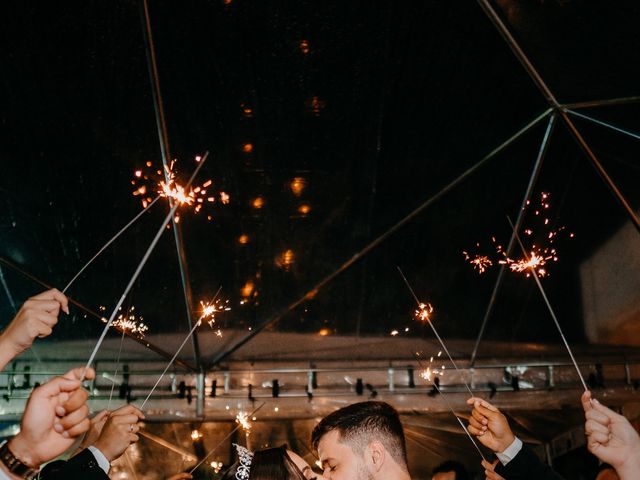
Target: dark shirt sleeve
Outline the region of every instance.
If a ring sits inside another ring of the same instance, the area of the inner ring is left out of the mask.
[[[540,461],[537,455],[530,449],[524,446],[521,450],[506,466],[498,462],[494,471],[507,480],[565,480],[560,475],[555,472],[552,468]]]
[[[44,467],[41,472],[39,478],[42,480],[67,480],[72,479],[95,480],[109,480],[109,476],[104,472],[89,449],[85,449],[75,456],[65,462],[61,461],[52,462]]]

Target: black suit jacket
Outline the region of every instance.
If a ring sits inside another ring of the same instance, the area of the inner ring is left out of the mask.
[[[542,462],[534,452],[524,445],[520,452],[505,466],[498,462],[495,468],[495,472],[502,476],[507,480],[565,480],[560,475],[555,472],[552,468]]]
[[[99,465],[92,452],[88,449],[84,449],[78,454],[66,461],[60,460],[49,463],[41,470],[39,478],[43,480],[67,480],[72,479],[95,480],[109,480],[109,477]]]

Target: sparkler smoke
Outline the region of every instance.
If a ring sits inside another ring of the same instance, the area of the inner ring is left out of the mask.
[[[498,259],[493,259],[487,255],[470,253],[466,251],[462,252],[467,262],[480,274],[484,273],[487,269],[496,264],[508,266],[513,273],[524,273],[527,277],[531,276],[531,271],[535,270],[539,277],[544,277],[549,274],[545,266],[550,261],[558,261],[558,254],[554,244],[560,233],[566,230],[564,226],[554,230],[549,229],[550,220],[544,213],[550,209],[550,194],[542,192],[540,196],[539,204],[535,206],[533,212],[535,218],[540,220],[540,228],[536,227],[536,230],[541,230],[544,234],[544,243],[540,245],[532,244],[529,254],[519,259],[510,258],[499,242],[493,236],[491,240],[494,245]],[[534,229],[526,228],[522,232],[528,236],[534,235]],[[531,206],[531,201],[527,200],[526,207]],[[571,232],[568,237],[574,237]],[[476,247],[480,247],[479,242]]]
[[[191,474],[201,465],[205,462],[208,457],[212,454],[232,436],[236,431],[242,427],[242,426],[238,421],[236,427],[233,429],[217,444],[187,473]],[[247,416],[252,417],[266,404],[263,402],[255,409]]]
[[[406,277],[398,265],[397,267],[399,272],[404,281],[415,300],[418,305],[419,310],[416,310],[416,318],[420,320],[425,321],[428,323],[439,342],[456,371],[462,374],[462,373],[453,359],[444,342],[435,328],[431,320],[430,315],[433,311],[433,307],[431,305],[420,302]],[[472,398],[474,395],[470,388],[462,376],[464,385]]]
[[[585,381],[576,361],[572,351],[565,337],[562,329],[554,311],[549,301],[545,291],[540,281],[537,273],[535,267],[531,266],[530,269],[535,281],[549,311],[558,331],[576,370],[585,391],[589,391]],[[525,248],[510,218],[506,217],[509,223],[514,232],[515,237],[519,244],[526,258],[527,254]]]
[[[177,357],[188,340],[202,322],[206,317],[212,315],[212,312],[210,306],[215,303],[217,297],[221,289],[220,287],[212,301],[205,305],[203,303],[203,312],[178,348],[174,355],[170,360],[141,405],[140,410],[142,410],[151,396],[166,373]]]
[[[92,363],[98,350],[102,343],[108,331],[112,324],[117,313],[125,299],[138,277],[147,261],[165,230],[167,225],[171,219],[180,204],[177,201],[164,219],[159,229],[135,271],[118,302],[111,314],[103,331],[96,344],[84,369],[81,379],[84,380],[87,370]],[[208,151],[204,156],[194,171],[186,186],[189,187],[208,157]]]
[[[132,225],[152,206],[156,203],[159,198],[160,197],[156,197],[155,199],[146,205],[145,205],[144,209],[140,212],[128,223],[99,249],[97,253],[79,270],[63,289],[61,293],[65,293],[75,281],[85,270],[88,266],[92,264],[95,259],[99,257],[103,251],[107,248],[122,234]]]
[[[430,381],[432,385],[437,391],[444,402],[450,411],[456,419],[465,433],[473,444],[476,449],[483,460],[486,461],[486,459],[483,454],[473,437],[470,433],[467,428],[455,412],[440,388],[439,389],[438,382],[433,381],[429,378],[421,377]],[[422,371],[430,370],[428,369],[424,370],[418,354],[416,353],[415,357]]]

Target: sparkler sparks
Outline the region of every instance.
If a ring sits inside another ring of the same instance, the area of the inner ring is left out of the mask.
[[[496,264],[508,266],[513,273],[524,273],[525,277],[530,277],[533,268],[539,277],[548,276],[548,271],[545,267],[548,263],[558,261],[558,254],[555,244],[560,235],[566,231],[566,227],[562,226],[556,229],[550,229],[549,209],[551,209],[550,194],[544,192],[540,194],[539,202],[533,210],[533,222],[537,227],[529,226],[521,230],[523,234],[531,238],[540,237],[540,244],[532,243],[528,249],[528,254],[518,258],[511,258],[494,236],[490,239],[494,246],[497,258],[493,259],[488,255],[480,254],[472,254],[466,251],[462,252],[467,262],[480,274],[484,273],[487,269]],[[526,201],[527,208],[531,207],[531,201]],[[568,238],[574,238],[574,233],[569,233]],[[478,242],[475,247],[481,247]]]
[[[200,303],[202,310],[201,320],[205,320],[212,328],[216,320],[216,315],[223,312],[230,311],[229,300],[214,298],[215,299],[207,303],[201,301]],[[217,336],[222,336],[222,334],[218,328]]]
[[[236,422],[244,431],[246,436],[249,436],[252,426],[249,414],[241,410],[236,416]]]
[[[198,186],[187,188],[179,181],[175,160],[164,170],[154,168],[152,162],[148,161],[143,168],[136,169],[131,183],[134,188],[133,195],[141,197],[141,203],[145,208],[153,201],[151,193],[155,191],[160,197],[169,198],[176,202],[181,207],[189,207],[196,214],[202,211],[206,205],[216,203],[217,199],[224,205],[230,203],[230,197],[225,191],[211,192],[213,182],[210,178]],[[179,221],[179,215],[175,214],[176,222]],[[196,162],[200,162],[200,157],[196,157]],[[212,216],[208,214],[207,219],[211,220]]]
[[[432,381],[437,376],[444,376],[445,366],[443,365],[439,368],[433,366],[434,359],[433,355],[430,359],[429,366],[423,368],[419,375],[423,379],[427,381]],[[441,358],[442,351],[438,351],[437,358]],[[416,354],[418,356],[420,355]]]
[[[416,319],[425,322],[423,321],[431,322],[431,315],[434,311],[433,306],[429,303],[418,303],[418,309],[414,313]]]
[[[137,336],[143,338],[149,328],[144,322],[142,316],[137,316],[135,313],[135,306],[131,306],[126,313],[120,313],[112,323],[112,326],[123,331]],[[106,307],[100,305],[99,310],[102,311],[106,311]],[[100,319],[106,324],[108,320],[103,317]],[[120,306],[120,311],[123,309]]]

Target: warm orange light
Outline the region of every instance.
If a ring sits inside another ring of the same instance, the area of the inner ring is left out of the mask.
[[[290,269],[294,262],[295,258],[295,255],[292,249],[287,249],[279,255],[279,256],[276,260],[276,265],[281,268],[287,271]]]
[[[241,104],[241,107],[243,115],[247,118],[252,118],[253,116],[253,112],[252,108],[244,104]]]
[[[331,332],[330,329],[326,328],[323,328],[319,330],[318,335],[322,336],[326,336],[330,335]]]
[[[194,442],[202,437],[202,434],[196,429],[191,432],[191,438]]]
[[[253,200],[252,204],[253,208],[257,209],[261,209],[264,205],[264,199],[261,197],[257,197]]]
[[[299,197],[302,193],[304,189],[306,186],[306,179],[302,177],[297,177],[293,178],[290,184],[290,188],[292,192],[294,195]]]
[[[310,48],[309,41],[304,39],[300,41],[299,46],[301,52],[305,55],[306,55],[310,52]]]
[[[238,238],[238,242],[243,245],[248,243],[249,242],[249,238],[248,235],[244,234],[243,234]]]
[[[307,215],[310,211],[311,210],[310,206],[306,204],[303,204],[299,206],[298,211],[301,215]]]
[[[306,106],[310,109],[315,116],[319,116],[321,112],[326,106],[326,102],[318,97],[314,96],[305,102]]]
[[[253,144],[249,143],[245,143],[242,147],[243,152],[248,154],[253,152]]]
[[[249,298],[253,292],[254,288],[254,283],[250,280],[248,280],[242,288],[241,293],[244,298]]]

